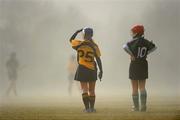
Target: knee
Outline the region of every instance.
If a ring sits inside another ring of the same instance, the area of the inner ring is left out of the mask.
[[[133,95],[137,95],[138,93],[138,89],[133,89],[132,94]]]
[[[81,89],[83,95],[83,93],[88,93],[88,90],[86,89]]]
[[[146,91],[145,87],[141,87],[140,89],[139,87],[140,93],[142,93],[146,92]]]
[[[133,91],[132,95],[135,96],[133,95],[138,95],[138,91]]]
[[[89,96],[95,96],[95,91],[93,90],[89,90]]]

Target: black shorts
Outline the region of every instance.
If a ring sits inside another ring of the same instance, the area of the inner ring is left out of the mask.
[[[90,82],[98,80],[97,79],[97,70],[92,70],[82,65],[79,65],[76,72],[74,80],[76,80],[82,82]]]
[[[144,80],[148,78],[148,62],[146,60],[142,60],[140,61],[131,61],[129,69],[129,78],[132,80]]]

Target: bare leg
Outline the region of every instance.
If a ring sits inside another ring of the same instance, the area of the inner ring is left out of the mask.
[[[88,82],[80,82],[81,86],[82,93],[88,93]]]
[[[138,93],[138,80],[131,80],[132,88],[132,95],[137,95]]]
[[[146,80],[140,80],[139,83],[139,87],[140,91],[145,91],[146,89],[145,88]]]
[[[95,96],[95,89],[96,81],[94,82],[89,82],[89,95],[91,96]]]

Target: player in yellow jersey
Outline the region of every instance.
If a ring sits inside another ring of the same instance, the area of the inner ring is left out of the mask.
[[[97,70],[96,63],[98,64],[99,70],[100,71],[98,75],[99,79],[101,80],[103,73],[102,65],[100,57],[101,55],[98,45],[96,44],[92,38],[93,36],[93,29],[91,28],[85,28],[83,29],[77,30],[72,36],[70,39],[70,42],[72,46],[72,48],[76,50],[77,52],[77,60],[79,65],[78,66],[75,76],[74,80],[80,81],[82,92],[82,97],[85,108],[84,112],[96,112],[95,108],[94,110],[95,98],[95,86],[97,78]],[[75,39],[78,33],[79,33],[82,32],[84,40],[79,40]]]

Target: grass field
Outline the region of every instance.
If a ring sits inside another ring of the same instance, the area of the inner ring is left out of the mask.
[[[60,102],[56,102],[59,100],[53,100],[55,101],[48,102],[45,100],[38,100],[34,102],[28,103],[20,101],[16,102],[5,102],[7,103],[1,105],[0,110],[0,120],[180,120],[180,113],[177,102],[166,101],[166,99],[158,100],[152,100],[151,104],[149,100],[148,104],[148,111],[146,112],[132,112],[130,111],[131,105],[129,100],[123,101],[125,100],[117,99],[110,100],[108,99],[98,99],[96,105],[97,113],[82,113],[83,105],[82,107],[81,101],[78,100],[80,99],[71,100],[73,99],[65,99],[63,100],[59,99]]]

